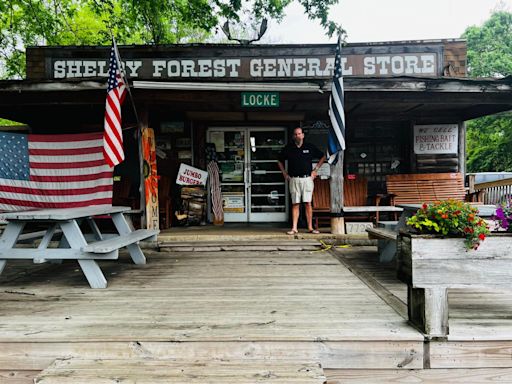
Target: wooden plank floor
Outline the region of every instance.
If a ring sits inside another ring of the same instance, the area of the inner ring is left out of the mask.
[[[146,252],[148,264],[140,266],[132,264],[125,255],[118,261],[100,263],[110,285],[104,290],[91,290],[78,267],[73,261],[58,265],[31,265],[24,262],[9,262],[0,278],[0,366],[4,376],[11,372],[18,372],[20,377],[27,371],[45,369],[57,358],[74,357],[85,359],[153,358],[228,359],[275,359],[318,362],[330,368],[423,368],[423,337],[390,307],[328,252],[296,251],[252,252]]]
[[[446,341],[435,340],[426,344],[428,359],[428,365],[432,368],[462,368],[466,369],[477,368],[512,368],[512,298],[512,291],[507,292],[492,290],[469,290],[451,289],[449,293],[449,335]],[[397,280],[393,263],[383,264],[378,262],[378,256],[375,247],[358,247],[346,249],[336,249],[336,254],[350,266],[354,272],[363,271],[363,279],[374,280],[400,300],[405,309],[407,297],[407,290],[406,285]],[[506,373],[511,383],[510,371],[491,371],[490,376]],[[486,371],[474,371],[478,373],[486,374]]]
[[[213,361],[155,360],[143,359],[107,360],[59,359],[35,378],[34,384],[98,384],[113,383],[160,384],[238,384],[242,383],[301,384],[323,384],[327,380],[319,363],[305,363],[274,361],[253,361],[249,364],[245,363],[226,361]]]

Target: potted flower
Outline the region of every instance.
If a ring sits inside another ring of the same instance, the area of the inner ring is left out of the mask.
[[[506,232],[512,233],[512,199],[508,199],[508,200],[501,204],[497,204],[497,208],[493,217],[497,229],[500,230],[500,229]]]
[[[412,217],[408,219],[407,224],[411,227],[413,232],[421,234],[435,234],[452,237],[463,237],[466,250],[477,250],[480,244],[486,237],[489,233],[489,229],[487,223],[481,218],[477,216],[478,212],[477,208],[461,201],[451,200],[445,200],[423,205]]]
[[[470,284],[479,279],[475,276],[482,273],[481,269],[475,267],[474,261],[478,260],[479,265],[484,262],[488,263],[492,258],[503,259],[501,256],[503,239],[496,241],[495,236],[488,236],[490,232],[486,221],[479,217],[477,208],[461,201],[447,200],[423,205],[414,215],[407,220],[408,227],[400,231],[398,238],[398,248],[397,257],[399,277],[407,283],[445,281],[465,281]]]

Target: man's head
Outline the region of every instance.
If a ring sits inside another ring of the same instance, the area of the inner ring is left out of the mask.
[[[303,131],[301,127],[298,127],[293,130],[293,140],[295,144],[299,146],[302,145],[304,139],[304,135]]]

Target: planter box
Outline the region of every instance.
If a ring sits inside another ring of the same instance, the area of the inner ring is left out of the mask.
[[[397,268],[398,277],[408,285],[408,299],[409,319],[431,337],[445,337],[448,333],[448,313],[447,288],[470,288],[487,287],[508,288],[512,279],[512,233],[493,234],[485,239],[477,250],[465,250],[463,238],[444,238],[432,235],[414,235],[401,230],[398,237]]]

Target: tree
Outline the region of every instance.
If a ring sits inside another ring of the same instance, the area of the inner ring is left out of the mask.
[[[480,27],[474,26],[468,27],[462,37],[467,38],[468,54],[468,68],[470,77],[503,77],[512,75],[512,13],[504,11],[497,11]],[[472,120],[467,125],[467,172],[502,171],[512,171],[512,113],[504,113]]]
[[[25,46],[34,45],[109,45],[112,32],[119,44],[161,44],[205,41],[225,19],[236,23],[247,18],[260,20],[264,18],[282,20],[285,9],[293,0],[109,0],[11,0],[0,2],[0,61],[4,68],[0,74],[0,78],[23,78],[25,71]],[[319,21],[329,36],[345,32],[339,25],[328,18],[329,8],[340,0],[296,0],[303,5],[308,18]]]

